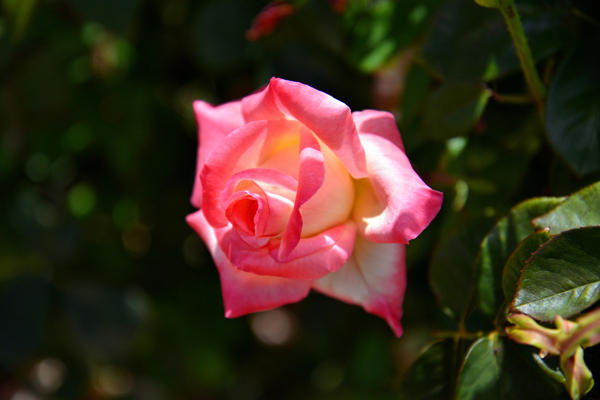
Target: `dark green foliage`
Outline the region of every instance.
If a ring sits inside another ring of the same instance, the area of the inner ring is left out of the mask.
[[[467,354],[458,378],[456,398],[468,400],[484,399],[497,400],[512,399],[516,400],[543,399],[567,399],[566,393],[546,376],[534,363],[529,350],[520,348],[512,341],[493,335],[489,337],[483,337],[474,343]]]
[[[532,256],[523,272],[514,301],[510,308],[530,315],[538,320],[549,321],[556,315],[566,318],[579,313],[597,301],[600,296],[600,241],[600,227],[587,227],[563,232],[546,243]]]
[[[578,175],[585,175],[600,171],[600,77],[598,73],[600,66],[600,54],[597,47],[588,44],[592,43],[597,44],[599,36],[587,37],[583,45],[577,47],[573,53],[564,60],[552,82],[548,95],[548,101],[545,116],[545,121],[550,142],[557,152]]]
[[[268,400],[303,399],[375,400],[386,399],[564,399],[567,393],[547,377],[534,360],[530,349],[504,337],[509,306],[543,320],[582,313],[598,300],[600,276],[600,179],[600,15],[593,0],[516,0],[536,66],[549,88],[545,103],[533,104],[501,12],[478,6],[474,0],[348,0],[343,11],[336,11],[329,0],[289,0],[297,10],[261,39],[248,41],[245,34],[268,0],[2,0],[0,4],[0,395],[22,389],[25,397],[65,399],[87,398]],[[443,211],[407,249],[408,287],[403,316],[404,337],[397,342],[383,321],[358,308],[314,293],[300,304],[283,307],[295,334],[287,344],[273,347],[260,340],[254,316],[225,320],[218,274],[203,243],[185,223],[194,176],[197,141],[191,101],[200,99],[216,104],[237,99],[267,83],[271,76],[300,81],[328,93],[355,109],[383,109],[396,114],[410,163],[428,185],[445,193]],[[57,388],[41,387],[35,377],[41,361],[63,364],[64,377]],[[585,360],[597,379],[600,375],[587,348]]]
[[[534,232],[534,229],[530,222],[534,218],[547,212],[565,200],[562,198],[538,198],[525,201],[513,208],[507,216],[500,220],[482,242],[476,262],[476,283],[479,305],[483,313],[493,318],[504,304],[505,300],[502,281],[506,263],[521,241]],[[507,297],[509,302],[513,297]]]

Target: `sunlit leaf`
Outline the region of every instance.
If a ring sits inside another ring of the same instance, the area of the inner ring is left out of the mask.
[[[482,242],[476,262],[476,284],[480,310],[486,315],[494,317],[502,306],[505,300],[505,295],[503,290],[502,277],[505,265],[518,244],[535,231],[530,221],[534,218],[547,212],[563,202],[565,198],[546,197],[548,198],[536,198],[524,201],[512,209],[507,216],[501,219]]]
[[[550,240],[550,233],[546,230],[532,233],[520,243],[512,253],[506,263],[502,276],[502,286],[505,297],[506,300],[511,301],[515,295],[517,289],[517,285],[526,262],[544,243]]]
[[[427,28],[428,21],[439,5],[440,0],[408,0],[399,2],[388,0],[374,2],[364,2],[356,1],[348,3],[344,21],[350,37],[350,58],[362,71],[371,73],[379,68],[398,51],[407,46],[420,34]]]
[[[511,307],[515,310],[529,315],[543,321],[553,320],[556,315],[567,318],[580,312],[597,301],[600,296],[600,235],[600,227],[587,227],[563,232],[542,246],[529,260],[523,272],[514,301]]]
[[[509,340],[504,340],[495,335],[491,335],[480,339],[473,344],[466,357],[458,378],[456,394],[456,399],[467,400],[503,400],[507,399],[520,400],[543,399],[560,399],[565,398],[566,393],[547,377],[534,363],[528,348],[522,346],[518,346]]]
[[[550,227],[550,233],[554,235],[566,230],[588,226],[593,226],[600,225],[600,181],[569,196],[567,200],[562,204],[546,214],[538,217],[533,220],[534,225],[539,229]]]

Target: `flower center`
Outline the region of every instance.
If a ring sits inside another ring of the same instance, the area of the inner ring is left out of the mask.
[[[255,235],[255,218],[258,208],[258,202],[254,197],[249,196],[240,199],[233,203],[230,208],[231,212],[231,216],[230,221],[246,233],[251,235]]]

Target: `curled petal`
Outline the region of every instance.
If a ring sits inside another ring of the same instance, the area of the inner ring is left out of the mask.
[[[200,208],[201,202],[202,190],[199,176],[205,161],[210,152],[217,146],[226,135],[244,125],[245,121],[241,109],[241,102],[237,101],[224,104],[216,107],[202,101],[194,101],[193,106],[198,126],[198,139],[200,144],[198,148],[197,159],[196,172],[192,194],[191,202],[196,208]]]
[[[310,237],[332,227],[345,223],[350,218],[354,204],[355,194],[355,190],[353,181],[345,168],[338,158],[337,158],[326,146],[322,146],[321,149],[324,159],[325,174],[323,183],[313,197],[301,206],[300,211],[303,223],[301,237]]]
[[[213,227],[218,228],[226,226],[228,221],[221,205],[222,193],[226,188],[231,176],[242,170],[256,168],[262,161],[270,156],[273,151],[287,141],[293,142],[293,137],[299,135],[299,123],[290,121],[254,121],[247,124],[224,137],[219,146],[214,149],[206,159],[199,177],[202,184],[202,209],[207,220]]]
[[[279,243],[274,241],[264,248],[258,249],[251,247],[239,236],[239,232],[235,228],[222,244],[223,248],[228,249],[228,257],[232,265],[240,270],[260,275],[275,276],[301,280],[310,280],[317,279],[331,272],[339,270],[351,257],[356,236],[356,227],[353,221],[348,221],[346,224],[333,228],[314,237],[301,239],[296,247],[285,262],[278,262],[276,259]]]
[[[229,221],[237,228],[242,238],[249,244],[254,247],[262,247],[273,237],[280,234],[284,230],[294,206],[293,202],[284,196],[264,191],[261,187],[250,181],[254,185],[248,186],[254,190],[250,191],[246,190],[233,193],[229,198],[225,204],[226,214]]]
[[[270,168],[249,168],[251,169],[246,169],[232,175],[222,193],[221,200],[221,207],[226,208],[226,203],[229,198],[234,192],[238,183],[244,180],[251,180],[260,186],[260,183],[266,183],[270,185],[276,187],[282,188],[291,191],[296,191],[298,186],[298,181],[291,176]]]
[[[226,317],[232,318],[255,312],[272,309],[287,304],[299,301],[308,295],[310,288],[310,282],[270,276],[261,276],[241,271],[233,267],[226,257],[219,244],[227,233],[231,231],[230,226],[219,229],[213,229],[208,223],[201,210],[187,216],[186,221],[201,237],[207,246],[219,271]]]
[[[406,287],[405,246],[401,244],[382,244],[370,242],[363,239],[358,235],[356,241],[353,256],[339,271],[327,275],[313,282],[313,288],[327,295],[352,304],[360,305],[368,312],[385,319],[398,338],[402,335],[402,328],[400,321],[402,314],[402,304]]]
[[[390,141],[404,151],[404,148],[400,133],[397,126],[395,118],[390,112],[373,110],[364,110],[351,113],[360,136],[360,134],[366,133],[378,135]]]
[[[300,167],[298,189],[294,204],[294,208],[284,231],[282,235],[282,239],[277,259],[280,261],[284,261],[299,243],[301,236],[303,224],[303,220],[300,211],[300,207],[314,196],[321,187],[325,178],[325,173],[324,158],[317,140],[313,137],[312,133],[303,130],[301,134],[300,149]]]
[[[269,84],[263,91],[247,97],[242,100],[242,109],[247,121],[252,121],[266,119],[274,120],[287,119],[295,119],[312,131],[322,142],[330,148],[341,161],[352,176],[357,179],[368,176],[364,152],[349,108],[345,104],[330,96],[309,86],[296,82],[276,78],[272,78]]]
[[[356,199],[352,217],[357,223],[360,234],[367,240],[380,243],[406,243],[419,235],[429,224],[439,211],[442,205],[443,194],[430,188],[423,182],[412,168],[410,163],[404,152],[383,137],[371,134],[361,134],[361,138],[367,154],[367,161],[369,172],[369,178],[356,181]]]
[[[229,199],[226,209],[226,214],[228,219],[232,224],[248,234],[255,235],[255,230],[256,220],[259,219],[262,214],[269,214],[269,204],[261,196],[251,192],[245,191],[235,192]]]

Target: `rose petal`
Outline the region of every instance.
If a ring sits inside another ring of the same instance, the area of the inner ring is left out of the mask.
[[[390,112],[373,110],[364,110],[351,113],[360,136],[363,133],[368,133],[380,136],[390,141],[404,151],[404,148],[400,133],[397,126],[395,118]]]
[[[226,233],[231,229],[227,227],[215,230],[208,223],[201,210],[187,216],[186,221],[203,239],[212,256],[220,276],[226,318],[232,318],[255,312],[272,309],[287,304],[299,301],[308,295],[310,288],[310,282],[267,276],[261,276],[244,272],[232,267],[219,245],[219,241],[223,240]]]
[[[272,152],[278,149],[288,141],[294,143],[294,136],[298,136],[300,125],[294,121],[254,121],[247,124],[226,136],[207,158],[200,174],[202,185],[202,202],[201,207],[207,220],[211,226],[218,228],[226,226],[228,222],[224,210],[220,205],[222,193],[226,188],[230,178],[238,171],[255,168],[266,159],[271,156]]]
[[[359,234],[356,241],[352,258],[339,271],[329,274],[313,282],[313,289],[340,300],[353,304],[361,305],[366,311],[385,319],[398,338],[402,335],[402,328],[400,321],[402,314],[402,306],[406,285],[405,250],[405,245],[399,244],[383,244],[375,243],[362,239]]]
[[[276,78],[272,78],[268,86],[261,92],[247,97],[242,100],[242,109],[247,121],[252,121],[265,119],[278,120],[293,117],[309,129],[336,154],[353,177],[357,179],[368,177],[365,156],[350,110],[347,105],[328,95],[309,86],[296,82]]]
[[[356,181],[356,198],[353,213],[353,217],[358,226],[359,234],[369,241],[381,243],[406,243],[416,237],[425,229],[440,210],[443,198],[443,194],[430,188],[423,182],[412,168],[410,163],[404,152],[384,138],[376,135],[362,133],[361,137],[367,156],[367,162],[369,170],[369,178]]]
[[[303,222],[300,207],[314,196],[321,187],[325,178],[325,174],[324,157],[320,150],[320,145],[311,132],[302,129],[300,143],[300,161],[298,189],[294,203],[294,208],[291,214],[283,234],[278,256],[278,261],[284,261],[299,243],[301,237]]]
[[[323,183],[316,193],[301,207],[300,211],[303,223],[301,237],[308,237],[313,236],[330,228],[344,223],[351,217],[355,196],[355,190],[353,181],[345,168],[338,158],[324,145],[320,147],[324,158],[325,175]]]
[[[354,221],[348,221],[346,224],[333,228],[314,237],[302,239],[289,257],[290,261],[281,263],[276,260],[278,242],[258,250],[245,243],[236,230],[232,230],[229,238],[230,243],[222,242],[228,253],[228,258],[233,266],[243,271],[254,273],[259,275],[274,276],[303,280],[313,280],[340,269],[351,257],[356,237],[356,227]]]
[[[205,160],[210,153],[221,141],[226,135],[244,125],[245,121],[241,109],[241,102],[237,101],[224,104],[216,107],[202,101],[194,101],[193,106],[198,126],[198,135],[199,145],[197,153],[197,158],[196,173],[192,193],[191,202],[196,208],[200,208],[201,202],[202,190],[199,176]]]
[[[253,181],[249,181],[253,185],[247,185],[249,190],[245,190],[233,193],[226,202],[224,206],[228,220],[237,228],[242,238],[249,244],[254,247],[262,247],[274,236],[278,235],[284,230],[294,206],[293,202],[286,197],[265,191]],[[241,200],[248,204],[238,204]],[[255,202],[255,205],[250,205],[250,202]]]
[[[221,207],[226,208],[227,199],[231,196],[236,189],[236,185],[243,180],[251,180],[260,186],[260,183],[266,183],[272,186],[278,187],[296,192],[298,185],[298,181],[291,176],[274,169],[266,168],[252,168],[250,169],[246,169],[232,175],[223,191],[221,198]]]

